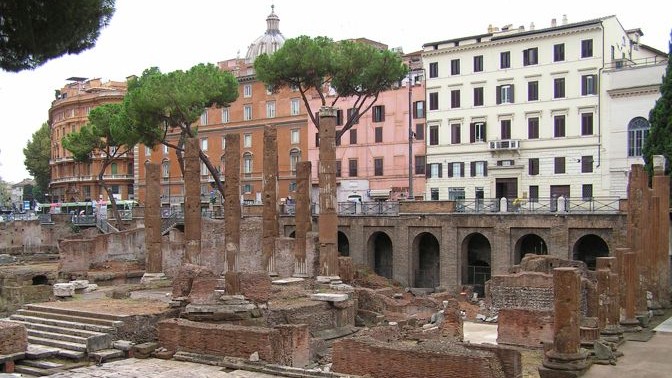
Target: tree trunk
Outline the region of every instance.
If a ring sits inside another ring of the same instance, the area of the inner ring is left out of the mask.
[[[111,189],[106,184],[104,178],[104,173],[107,167],[112,161],[105,159],[102,166],[100,173],[99,171],[98,180],[99,186],[105,189],[109,199],[112,206],[112,211],[115,219],[116,225],[117,230],[123,230],[122,220],[116,203],[116,199],[115,199]]]

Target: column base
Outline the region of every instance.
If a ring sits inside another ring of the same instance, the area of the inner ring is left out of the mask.
[[[545,357],[543,363],[543,367],[553,371],[559,371],[582,372],[590,367],[590,362],[588,359],[588,353],[582,350],[577,353],[561,353],[551,350],[545,353]],[[567,377],[572,377],[575,375],[567,375]],[[556,375],[552,376],[556,378]]]
[[[165,273],[160,272],[162,273],[144,273],[142,278],[141,279],[141,284],[148,284],[155,281],[159,281],[166,280],[167,278],[165,274]]]
[[[641,328],[639,320],[635,319],[625,319],[620,322],[620,325],[624,333],[628,333],[641,332],[642,328]]]

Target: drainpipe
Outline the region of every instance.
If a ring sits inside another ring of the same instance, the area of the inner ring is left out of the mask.
[[[599,168],[601,164],[601,115],[602,117],[601,108],[601,104],[602,96],[601,92],[602,82],[602,74],[605,64],[605,46],[604,28],[603,21],[600,21],[602,33],[602,64],[598,71],[598,81],[597,85],[598,103],[597,111],[598,115],[597,120],[598,142],[597,159],[597,163],[596,168]]]

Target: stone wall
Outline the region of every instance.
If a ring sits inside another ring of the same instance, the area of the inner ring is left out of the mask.
[[[413,346],[402,342],[394,343],[380,342],[368,337],[342,339],[333,344],[332,362],[332,370],[340,373],[362,375],[368,374],[373,377],[416,377],[435,378],[466,377],[499,378],[520,376],[520,353],[509,349],[505,352],[498,353],[482,348],[473,348],[467,344],[463,344],[434,340],[427,341]],[[502,357],[516,360],[503,363]],[[516,370],[508,373],[507,369]]]
[[[27,348],[27,336],[26,329],[23,325],[18,323],[0,320],[0,355],[6,355],[25,352]]]
[[[144,228],[122,231],[118,233],[98,235],[93,239],[67,240],[59,242],[59,252],[60,256],[59,271],[64,274],[69,274],[87,271],[92,265],[99,264],[109,261],[138,261],[144,264],[145,260],[145,253]]]
[[[536,348],[543,348],[543,342],[553,341],[553,311],[511,308],[504,308],[499,310],[498,323],[498,334],[497,343]]]
[[[283,324],[303,324],[307,325],[311,333],[337,328],[350,326],[354,326],[355,322],[355,317],[357,309],[353,300],[332,303],[321,301],[314,301],[307,298],[296,298],[286,301],[273,301],[269,303],[269,310],[266,316],[267,323],[271,326],[277,326]]]
[[[243,326],[195,322],[183,319],[170,319],[159,322],[158,326],[159,342],[161,346],[171,351],[183,351],[213,355],[247,358],[256,351],[260,359],[266,362],[298,367],[308,364],[309,348],[309,334],[307,325],[286,325],[274,328]]]
[[[488,307],[495,311],[505,308],[521,308],[546,311],[552,311],[553,307],[553,278],[550,274],[534,272],[522,272],[517,274],[493,276],[490,281],[486,284],[486,299]]]
[[[53,236],[55,227],[46,228],[40,225],[39,221],[34,220],[32,221],[17,221],[0,223],[0,253],[13,255],[15,256],[56,253],[56,240]]]

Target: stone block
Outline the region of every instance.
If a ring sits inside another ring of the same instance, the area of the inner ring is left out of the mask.
[[[75,293],[75,288],[74,284],[70,283],[57,283],[53,285],[53,292],[54,296],[59,297],[70,297],[74,295]]]
[[[69,282],[74,286],[75,291],[76,290],[81,289],[85,289],[88,285],[89,287],[89,281],[87,280],[74,280]]]
[[[312,294],[311,296],[311,300],[320,301],[336,302],[340,302],[345,301],[349,299],[349,297],[347,294],[333,293],[320,293],[316,294]]]
[[[18,353],[24,353],[27,348],[27,333],[24,325],[14,322],[0,320],[0,355],[8,355]]]
[[[90,284],[85,288],[83,289],[83,293],[87,293],[95,291],[98,289],[98,285],[96,284]]]

